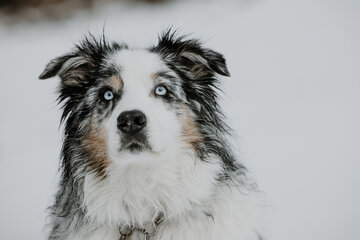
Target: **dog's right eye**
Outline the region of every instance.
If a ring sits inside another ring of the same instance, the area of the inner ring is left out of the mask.
[[[164,96],[166,95],[168,91],[166,87],[162,85],[158,85],[160,86],[157,86],[155,90],[155,94],[159,96]]]
[[[108,101],[112,100],[114,97],[114,95],[112,91],[110,90],[106,90],[105,92],[104,90],[102,96],[103,100]]]

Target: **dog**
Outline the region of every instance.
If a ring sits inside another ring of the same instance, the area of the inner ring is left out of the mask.
[[[145,49],[132,49],[123,43],[109,43],[104,36],[96,37],[90,34],[83,38],[70,53],[54,59],[46,67],[39,78],[44,79],[59,76],[61,80],[58,99],[63,111],[61,121],[64,126],[64,140],[61,153],[61,177],[54,203],[50,208],[49,221],[49,239],[84,240],[137,240],[141,239],[160,240],[259,240],[263,237],[262,216],[262,206],[256,185],[251,181],[243,164],[237,160],[228,142],[230,129],[226,124],[217,100],[220,87],[219,76],[230,76],[224,57],[220,53],[204,47],[199,40],[180,35],[170,29],[161,34],[156,45]]]

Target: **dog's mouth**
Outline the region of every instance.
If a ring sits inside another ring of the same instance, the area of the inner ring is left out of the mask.
[[[149,143],[148,142],[147,137],[145,134],[139,133],[138,134],[132,135],[126,135],[122,136],[120,147],[119,151],[128,151],[132,153],[137,153],[148,150],[151,150],[151,147]]]
[[[144,151],[148,149],[149,149],[148,145],[146,145],[146,144],[133,141],[129,143],[125,145],[126,146],[122,149],[130,151],[132,153],[136,153]]]

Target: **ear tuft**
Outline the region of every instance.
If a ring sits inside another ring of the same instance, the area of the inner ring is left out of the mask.
[[[47,79],[59,75],[62,81],[61,82],[62,86],[74,86],[78,85],[86,80],[86,77],[89,67],[92,66],[91,62],[85,57],[81,55],[77,54],[69,54],[52,60],[46,67],[39,77],[41,79]]]
[[[64,64],[67,60],[71,58],[71,56],[67,55],[65,56],[59,57],[52,60],[47,65],[42,73],[40,74],[39,79],[43,80],[46,79],[56,76],[62,68]]]
[[[226,61],[222,54],[219,53],[209,49],[205,49],[205,50],[204,54],[206,59],[208,60],[210,68],[214,70],[217,73],[224,76],[230,76],[230,74],[228,70],[226,65]]]
[[[204,48],[199,40],[195,39],[185,39],[189,36],[177,36],[177,32],[170,28],[166,31],[159,37],[159,41],[157,46],[153,47],[152,51],[156,52],[167,58],[169,62],[177,63],[189,71],[188,73],[194,78],[200,78],[213,75],[218,74],[225,76],[230,76],[229,72],[226,65],[226,61],[221,54],[210,49]]]
[[[82,39],[79,43],[75,45],[74,51],[69,54],[53,59],[46,67],[44,71],[40,74],[39,79],[47,79],[59,75],[64,84],[68,80],[73,83],[74,78],[83,78],[82,74],[84,69],[87,66],[94,65],[93,63],[98,62],[105,57],[105,55],[109,53],[120,49],[126,47],[125,44],[115,44],[112,46],[109,45],[106,40],[104,34],[98,39],[90,33]]]

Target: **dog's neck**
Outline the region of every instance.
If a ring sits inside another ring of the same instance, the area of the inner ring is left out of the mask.
[[[135,225],[142,226],[155,221],[159,214],[163,214],[165,218],[174,218],[195,210],[205,211],[207,209],[203,202],[209,202],[216,179],[222,168],[220,163],[216,158],[205,161],[200,161],[193,152],[158,161],[149,161],[149,163],[140,162],[123,164],[112,163],[108,168],[107,174],[104,179],[98,177],[94,174],[89,174],[85,177],[84,186],[84,200],[83,205],[87,218],[100,224],[121,225]]]

